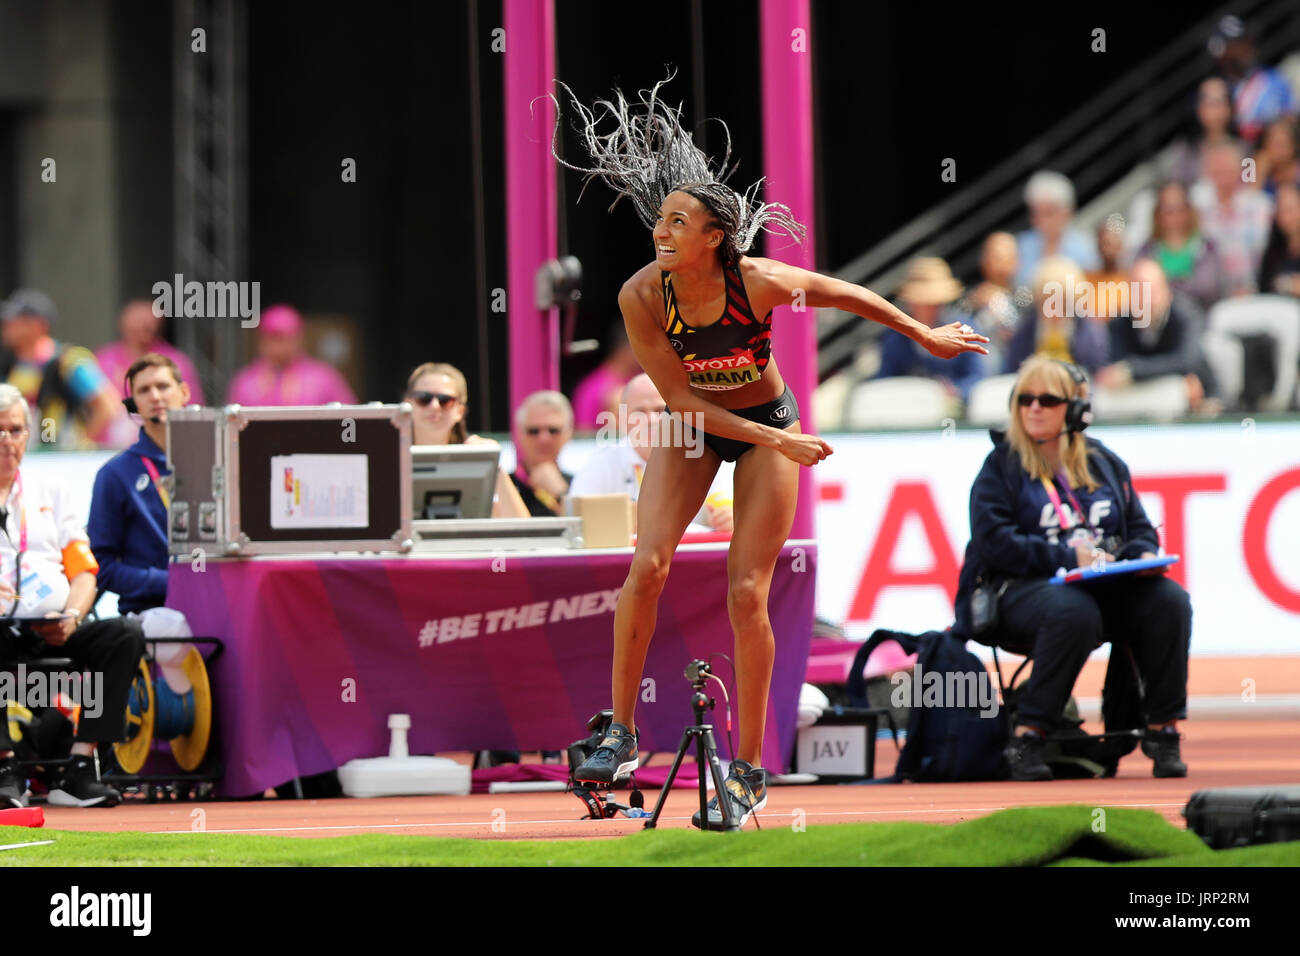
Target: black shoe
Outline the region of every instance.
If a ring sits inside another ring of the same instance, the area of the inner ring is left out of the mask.
[[[16,758],[6,758],[0,761],[0,809],[23,808],[27,806],[28,789],[26,775],[21,769]]]
[[[730,772],[724,782],[725,795],[729,802],[729,811],[736,826],[743,826],[753,813],[764,808],[766,804],[766,772],[761,768],[754,768],[744,761],[738,759],[733,761]],[[715,794],[708,804],[708,830],[721,830],[724,824],[719,802],[719,795]],[[698,809],[692,817],[693,826],[703,829]]]
[[[1011,780],[1024,781],[1051,780],[1053,775],[1043,758],[1045,742],[1041,735],[1031,732],[1027,732],[1014,738],[1004,752],[1010,768]]]
[[[68,763],[58,769],[47,799],[50,806],[83,807],[111,807],[120,802],[121,797],[117,790],[103,783],[99,779],[94,757],[89,755],[73,755]]]
[[[621,723],[611,723],[605,737],[591,755],[572,771],[575,783],[584,784],[609,785],[630,775],[638,767],[637,736]]]
[[[1167,727],[1160,730],[1146,729],[1142,742],[1142,752],[1153,760],[1153,776],[1160,778],[1187,777],[1188,769],[1180,755],[1180,742],[1181,736],[1174,727]]]

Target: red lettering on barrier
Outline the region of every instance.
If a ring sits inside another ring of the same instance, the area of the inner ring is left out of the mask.
[[[1186,475],[1133,477],[1133,486],[1139,494],[1152,493],[1160,496],[1163,503],[1164,519],[1164,545],[1167,553],[1182,555],[1182,560],[1168,569],[1168,576],[1186,589],[1187,583],[1189,555],[1186,547],[1185,518],[1186,499],[1190,494],[1198,492],[1222,492],[1226,490],[1226,475],[1220,473]]]
[[[817,486],[818,500],[827,502],[836,501],[842,501],[844,498],[844,486],[842,482],[836,481],[828,481],[826,482],[820,482]]]
[[[1277,574],[1267,554],[1267,533],[1272,515],[1281,499],[1290,492],[1300,488],[1300,467],[1282,473],[1265,484],[1257,494],[1247,513],[1243,529],[1243,550],[1246,564],[1260,591],[1278,606],[1292,612],[1300,612],[1300,592],[1288,587]]]
[[[871,551],[848,615],[848,619],[858,621],[870,619],[880,592],[887,586],[914,586],[932,585],[942,587],[948,594],[950,600],[955,597],[959,568],[956,556],[937,510],[928,484],[923,482],[899,482],[895,487],[882,520],[879,534]],[[934,558],[934,565],[927,570],[912,571],[896,570],[891,563],[905,517],[913,514],[919,517]]]

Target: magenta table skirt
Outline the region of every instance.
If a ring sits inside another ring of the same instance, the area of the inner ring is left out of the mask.
[[[213,666],[218,748],[225,770],[223,795],[249,796],[297,777],[332,770],[353,758],[387,754],[389,714],[410,714],[410,751],[419,754],[485,749],[562,750],[585,733],[585,721],[609,703],[614,607],[630,563],[630,549],[471,557],[288,557],[171,565],[168,605],[185,613],[196,635],[220,637],[227,648]],[[726,607],[726,545],[708,543],[679,549],[663,594],[637,709],[642,751],[674,751],[690,718],[690,690],[682,670],[691,659],[734,651]],[[762,760],[771,771],[785,771],[794,745],[798,697],[807,661],[814,604],[815,544],[789,541],[778,562],[768,603],[777,646]],[[721,693],[714,714],[721,751],[729,757]],[[734,686],[730,665],[718,657],[714,671]]]

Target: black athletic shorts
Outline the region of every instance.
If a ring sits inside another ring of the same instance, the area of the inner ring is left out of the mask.
[[[799,410],[794,394],[788,386],[779,398],[761,405],[738,409],[730,409],[731,413],[754,422],[784,429],[798,421],[800,417]],[[703,431],[704,443],[716,452],[723,461],[733,462],[738,460],[743,454],[754,447],[752,443],[716,436]]]

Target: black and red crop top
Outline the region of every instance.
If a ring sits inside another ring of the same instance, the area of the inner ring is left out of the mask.
[[[720,319],[709,325],[696,327],[686,324],[680,317],[669,271],[661,271],[667,323],[665,331],[671,344],[682,360],[691,386],[707,390],[729,390],[757,381],[761,378],[771,353],[771,311],[760,322],[754,317],[737,263],[724,268],[726,291],[726,307]]]

